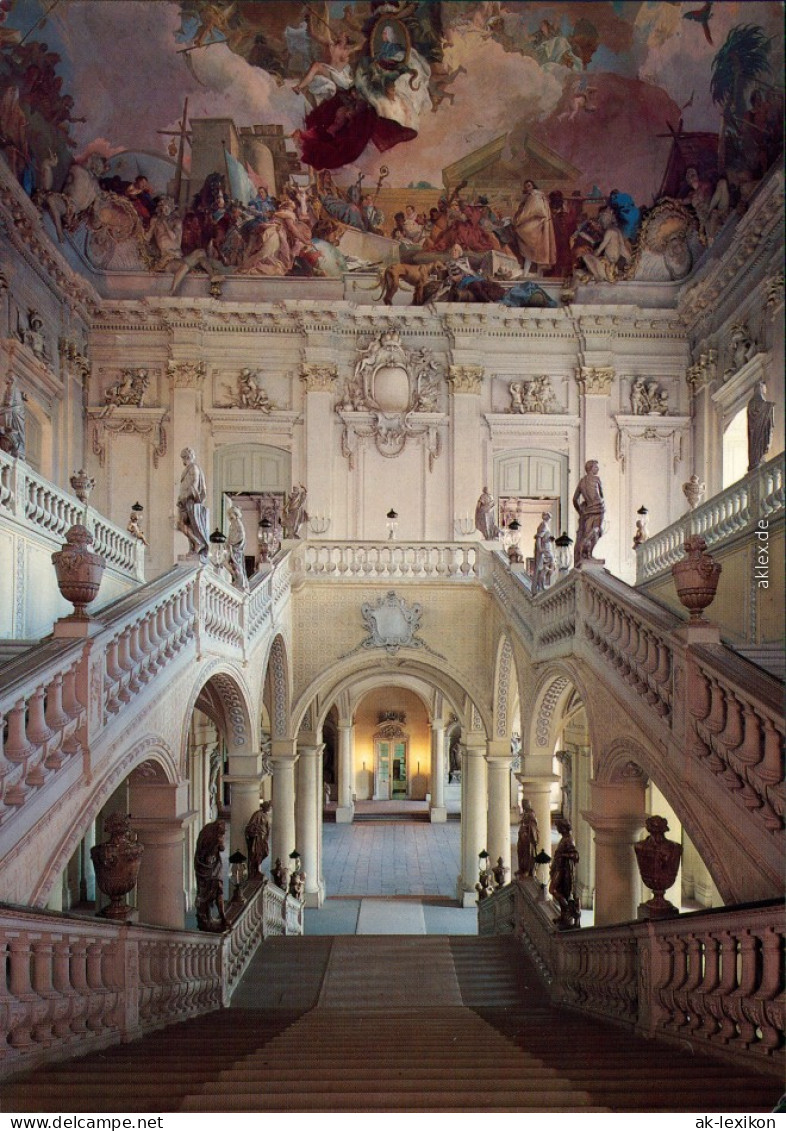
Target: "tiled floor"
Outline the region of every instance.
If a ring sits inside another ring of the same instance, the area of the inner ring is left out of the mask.
[[[331,896],[438,896],[455,898],[460,864],[460,825],[458,821],[439,824],[398,822],[362,823],[342,825],[324,824],[323,829],[323,872],[327,894]]]

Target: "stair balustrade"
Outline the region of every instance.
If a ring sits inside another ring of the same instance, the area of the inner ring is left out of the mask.
[[[0,450],[0,518],[8,516],[28,525],[51,541],[53,550],[59,549],[68,529],[75,524],[82,523],[88,527],[94,538],[93,548],[105,558],[107,566],[137,580],[144,580],[144,546],[137,538],[108,520],[36,472],[22,460],[14,459]]]
[[[104,608],[93,617],[87,639],[51,639],[11,660],[0,672],[0,841],[5,841],[9,825],[20,819],[27,802],[58,775],[61,781],[78,773],[76,756],[90,750],[94,755],[103,730],[120,714],[149,706],[151,698],[167,694],[167,682],[154,679],[162,669],[200,657],[205,650],[233,651],[242,660],[258,642],[263,627],[272,625],[276,609],[289,598],[288,565],[283,561],[266,577],[257,579],[249,592],[242,593],[208,567],[182,565]]]
[[[355,581],[448,580],[478,580],[479,547],[472,543],[400,542],[391,540],[387,542],[335,542],[317,541],[300,544],[296,549],[293,558],[293,582],[299,585],[305,581],[342,579]]]
[[[559,932],[556,926],[557,911],[553,903],[542,898],[540,886],[533,880],[517,880],[501,888],[478,905],[479,935],[512,934],[520,938],[548,986],[552,1003],[616,1022],[644,1035],[693,1044],[722,1057],[783,1072],[786,1065],[784,1030],[786,1000],[783,959],[785,925],[780,901],[686,913],[673,918]]]
[[[244,905],[226,904],[230,930],[220,935],[113,923],[105,919],[0,906],[0,956],[5,973],[0,982],[0,1027],[8,1039],[0,1044],[0,1078],[42,1062],[61,1059],[132,1039],[168,1024],[227,1006],[260,941],[269,937],[303,933],[303,903],[270,884],[251,884]]]
[[[732,793],[742,806],[761,822],[772,837],[781,833],[786,805],[783,776],[784,725],[782,705],[782,685],[772,677],[764,677],[760,670],[721,645],[709,645],[692,647],[687,656],[687,699],[689,748],[694,757]]]
[[[753,471],[678,520],[649,537],[647,541],[636,548],[636,584],[640,585],[665,573],[683,556],[683,543],[688,535],[701,535],[710,549],[736,535],[754,528],[759,520],[781,514],[786,504],[786,494],[784,490],[784,460],[781,454]]]

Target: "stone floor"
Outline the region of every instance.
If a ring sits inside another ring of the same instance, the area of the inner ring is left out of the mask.
[[[323,826],[323,873],[327,892],[332,896],[441,896],[455,899],[457,880],[460,868],[460,825],[457,821],[438,824],[390,821],[377,823],[369,822]]]

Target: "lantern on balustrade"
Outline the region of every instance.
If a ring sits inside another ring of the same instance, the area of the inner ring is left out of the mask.
[[[503,545],[505,546],[508,558],[510,563],[520,563],[524,561],[519,542],[521,526],[515,517],[508,525],[505,534],[503,534]]]
[[[247,858],[241,851],[237,850],[229,856],[229,871],[230,879],[234,886],[230,902],[235,905],[244,903],[243,886],[247,879],[248,874],[247,863]]]
[[[83,524],[74,524],[66,534],[66,543],[64,548],[50,556],[55,568],[57,582],[61,595],[74,606],[75,612],[65,619],[82,621],[90,619],[85,609],[97,596],[105,568],[105,558],[89,549],[94,540],[92,535]]]
[[[545,901],[546,891],[546,886],[548,874],[548,866],[551,861],[551,857],[542,847],[534,858],[536,869],[537,880],[540,887],[540,898]]]
[[[690,624],[707,624],[702,612],[714,601],[722,568],[706,550],[706,543],[704,538],[698,535],[692,535],[685,539],[684,546],[686,557],[674,563],[672,573],[679,600],[690,613]]]
[[[633,540],[633,548],[635,549],[647,541],[649,536],[648,525],[648,510],[645,506],[641,506],[637,511],[638,518],[636,521],[636,529]]]
[[[267,516],[263,516],[258,525],[258,531],[259,553],[260,562],[267,562],[269,558],[274,541],[273,523]]]
[[[104,822],[104,831],[109,840],[90,848],[91,856],[96,875],[97,886],[110,900],[110,904],[99,913],[103,917],[115,921],[129,921],[134,913],[132,907],[123,898],[136,886],[144,848],[139,842],[130,825],[130,816],[120,813],[111,813]]]
[[[553,541],[556,548],[556,560],[560,576],[564,576],[570,569],[572,565],[572,559],[571,548],[573,544],[573,539],[568,536],[567,532],[563,531],[564,532]]]
[[[227,555],[226,546],[227,538],[220,529],[216,528],[209,537],[210,547],[209,557],[214,568],[217,572],[223,567],[227,559]]]
[[[398,524],[398,513],[392,508],[386,513],[386,524],[388,531],[388,540],[394,540]]]
[[[296,848],[288,855],[291,862],[291,868],[289,877],[288,894],[299,900],[303,900],[305,885],[305,874],[301,869],[301,856]]]

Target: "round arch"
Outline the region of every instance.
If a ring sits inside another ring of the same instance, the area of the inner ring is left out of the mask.
[[[34,886],[30,901],[32,906],[45,907],[54,884],[59,878],[82,839],[89,824],[96,819],[100,811],[115,791],[130,774],[145,762],[150,761],[155,763],[170,784],[174,784],[181,780],[177,758],[165,741],[159,735],[149,734],[138,740],[123,754],[113,762],[107,773],[97,781],[89,795],[81,801],[70,823],[68,832],[50,857],[45,869]],[[60,802],[63,807],[67,807],[68,799],[68,793]],[[71,792],[75,794],[77,789],[76,785]]]
[[[468,687],[452,673],[424,656],[400,653],[394,657],[385,657],[384,661],[373,669],[380,684],[395,682],[408,675],[440,692],[459,718],[465,718],[467,729],[471,724],[470,715],[477,716],[489,738],[492,733],[491,709],[474,688]],[[332,703],[344,692],[349,690],[359,678],[369,674],[369,656],[365,655],[346,658],[328,668],[302,692],[293,705],[292,711],[293,729],[296,734],[313,702],[318,705],[313,722],[316,729],[320,727]]]
[[[298,727],[291,725],[291,715],[290,710],[291,696],[290,668],[286,643],[280,633],[273,639],[265,664],[264,698],[270,724],[272,740],[288,738],[297,733]]]
[[[718,848],[715,835],[718,830],[714,824],[707,830],[701,818],[701,808],[693,806],[683,779],[676,780],[661,756],[630,736],[616,738],[598,757],[595,764],[595,778],[599,783],[616,784],[630,776],[632,765],[641,771],[660,791],[677,816],[686,834],[692,842],[726,902],[734,901],[734,887],[733,864]]]
[[[180,763],[181,776],[187,776],[187,768],[189,729],[194,709],[198,708],[208,715],[222,734],[230,752],[251,753],[255,746],[256,728],[252,721],[251,703],[252,698],[243,678],[237,670],[224,661],[216,660],[200,670],[187,701],[181,722]]]
[[[537,681],[525,707],[522,703],[522,720],[529,719],[528,727],[526,751],[544,753],[553,751],[565,708],[574,692],[580,697],[586,713],[588,728],[593,749],[596,738],[590,699],[587,693],[582,679],[577,674],[573,665],[568,663],[562,663],[555,665],[550,665]]]

